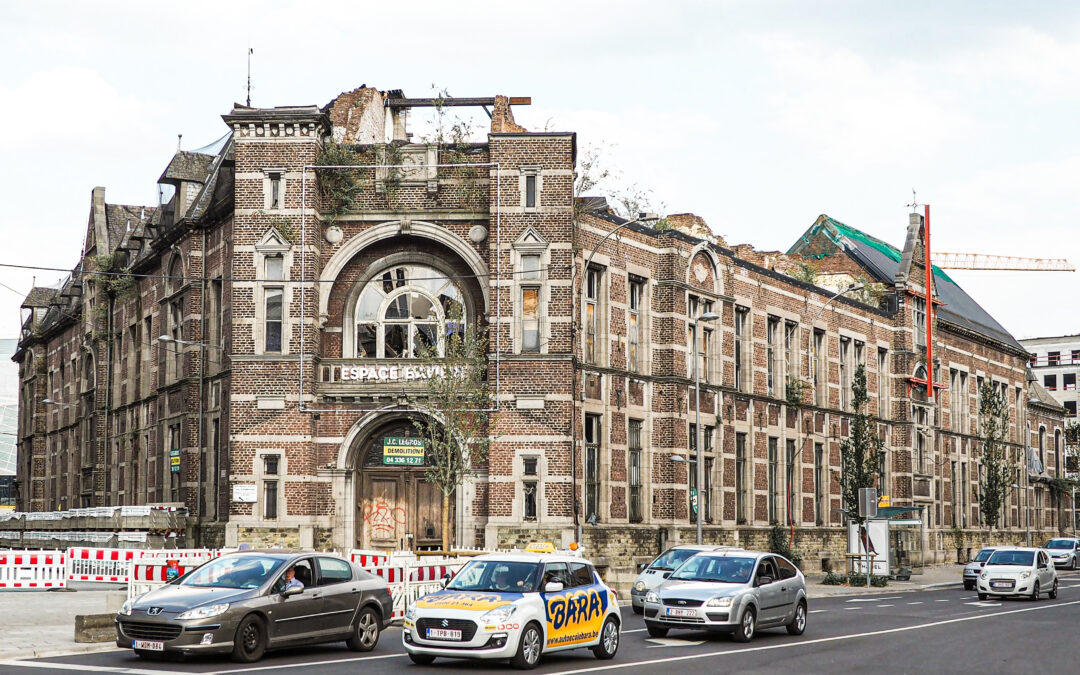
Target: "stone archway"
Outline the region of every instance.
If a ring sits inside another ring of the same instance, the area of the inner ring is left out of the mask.
[[[424,479],[425,468],[421,465],[387,464],[384,458],[384,447],[387,438],[416,438],[409,413],[385,413],[367,421],[348,440],[346,467],[350,479],[346,488],[350,493],[346,503],[351,503],[352,531],[348,535],[352,545],[358,548],[385,550],[420,550],[440,548],[442,543],[442,494]],[[452,513],[448,521],[453,525],[454,519]]]

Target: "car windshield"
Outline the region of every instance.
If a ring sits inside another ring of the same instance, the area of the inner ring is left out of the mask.
[[[1001,565],[1020,566],[1031,566],[1034,561],[1034,552],[1030,551],[1009,551],[996,551],[987,562],[987,566]]]
[[[243,589],[257,588],[270,578],[284,563],[283,559],[274,557],[248,556],[228,556],[211,561],[185,576],[180,583],[185,586],[192,586]]]
[[[974,560],[976,562],[986,562],[995,550],[993,549],[982,549],[976,556]]]
[[[693,557],[687,561],[668,578],[675,580],[703,581],[729,583],[748,583],[754,568],[755,559],[746,557],[722,557],[703,555]]]
[[[669,549],[659,556],[650,564],[649,569],[670,571],[676,569],[689,558],[700,551],[690,549]]]
[[[1073,540],[1069,539],[1054,539],[1047,542],[1046,548],[1053,549],[1073,549]]]
[[[446,587],[452,590],[490,592],[526,592],[535,590],[539,568],[537,563],[478,560],[469,562],[451,581]]]

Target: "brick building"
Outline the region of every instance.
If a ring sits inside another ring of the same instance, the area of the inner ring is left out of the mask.
[[[955,526],[986,540],[978,518],[977,384],[985,378],[1006,390],[1011,404],[1011,442],[1027,501],[1011,496],[1007,537],[1045,536],[1064,521],[1047,482],[1056,475],[1062,413],[1027,376],[1028,353],[946,276],[934,274],[928,314],[918,215],[910,221],[902,252],[823,215],[786,255],[726,246],[693,214],[625,221],[598,199],[574,199],[575,134],[527,131],[514,122],[511,98],[416,100],[362,86],[322,107],[235,108],[224,117],[230,133],[221,144],[196,152],[178,152],[160,179],[163,198],[157,207],[111,205],[94,189],[84,257],[60,289],[36,289],[26,298],[24,331],[15,358],[21,366],[20,507],[37,510],[96,504],[184,503],[193,510],[202,542],[379,548],[430,547],[442,541],[441,499],[420,466],[389,464],[386,457],[410,435],[423,386],[418,351],[478,324],[489,329],[490,454],[477,479],[456,493],[449,524],[459,545],[507,546],[538,539],[570,542],[580,533],[600,563],[624,569],[670,542],[693,538],[691,490],[699,492],[707,540],[763,546],[771,523],[792,523],[810,568],[842,556],[840,442],[849,431],[852,373],[866,365],[873,413],[887,445],[879,480],[894,502],[922,510],[928,556],[944,558],[945,534]],[[492,127],[484,144],[455,138],[413,143],[405,126],[409,109],[433,104],[490,106]],[[702,486],[696,480],[693,363],[701,374]],[[932,325],[933,379],[920,359],[927,321]],[[836,293],[828,285],[862,282],[859,293]],[[1029,447],[1042,448],[1042,465],[1031,463]],[[690,322],[711,311],[717,320]]]

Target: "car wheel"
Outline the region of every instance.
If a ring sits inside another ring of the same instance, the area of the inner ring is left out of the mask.
[[[251,663],[259,660],[263,656],[266,646],[266,632],[262,619],[256,615],[252,614],[245,617],[238,626],[234,640],[232,655],[234,661],[242,663]]]
[[[790,623],[786,626],[788,633],[792,635],[802,635],[805,630],[807,618],[807,607],[805,601],[800,601],[796,608],[794,617]]]
[[[987,593],[979,592],[978,597],[980,601],[985,601],[989,598]]]
[[[1033,601],[1038,601],[1040,594],[1040,586],[1038,581],[1036,580],[1033,587],[1032,592],[1029,597]]]
[[[756,629],[756,610],[750,605],[744,612],[739,624],[733,633],[733,637],[736,642],[746,643],[752,640]]]
[[[534,622],[526,625],[521,635],[516,654],[510,661],[512,668],[524,670],[535,668],[540,659],[543,639],[541,629]]]
[[[413,663],[419,665],[429,665],[433,663],[436,657],[432,655],[409,653],[408,656]]]
[[[608,617],[605,621],[600,634],[600,643],[591,649],[595,657],[601,660],[607,660],[611,659],[615,656],[619,646],[620,636],[618,623],[614,617]]]
[[[643,614],[643,607],[633,606],[632,609],[634,614],[641,615]]]
[[[1053,600],[1053,599],[1057,599],[1058,595],[1058,582],[1055,578],[1052,588],[1049,593],[1048,597]]]
[[[974,590],[975,586],[976,585],[972,582],[965,581],[964,583],[964,587],[965,591],[969,591]]]
[[[669,629],[651,622],[646,622],[646,626],[649,636],[660,638],[667,636]]]
[[[366,607],[361,612],[357,620],[357,624],[353,634],[346,642],[349,649],[355,651],[364,652],[371,651],[377,645],[380,635],[380,624],[379,619],[372,607]]]

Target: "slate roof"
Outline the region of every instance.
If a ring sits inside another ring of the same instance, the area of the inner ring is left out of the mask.
[[[830,217],[822,214],[800,239],[788,250],[788,254],[800,254],[807,250],[812,240],[820,236],[826,237],[855,260],[880,282],[892,285],[901,262],[901,252],[891,245]],[[1025,353],[1026,349],[999,323],[942,270],[934,265],[933,270],[938,298],[945,304],[938,309],[938,319],[999,342]]]
[[[55,288],[43,287],[33,287],[22,303],[22,307],[46,307],[54,302],[59,291]]]
[[[177,151],[170,163],[157,182],[184,181],[192,181],[202,183],[206,181],[210,166],[214,159],[214,155],[205,154],[187,151]]]
[[[1035,400],[1040,404],[1058,410],[1064,410],[1062,404],[1056,400],[1053,396],[1034,376],[1030,368],[1028,371],[1029,389],[1029,400]]]

